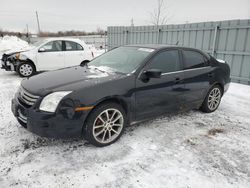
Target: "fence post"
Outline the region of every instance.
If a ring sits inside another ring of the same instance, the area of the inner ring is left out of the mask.
[[[219,26],[217,25],[216,24],[214,31],[214,35],[213,42],[212,51],[211,55],[214,56],[215,52],[215,48],[217,41],[217,34]]]
[[[108,34],[106,30],[104,35],[105,39],[105,45],[104,49],[105,47],[105,52],[107,52],[107,46],[108,48],[107,42]]]
[[[160,40],[161,36],[160,38],[161,30],[160,28],[157,28],[157,44],[160,44]]]
[[[129,31],[127,29],[125,32],[126,44],[127,46],[128,44],[128,35]]]

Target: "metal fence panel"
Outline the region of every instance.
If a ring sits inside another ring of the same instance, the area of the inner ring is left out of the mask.
[[[118,46],[130,44],[162,44],[184,46],[198,48],[213,55],[217,58],[226,60],[231,69],[231,73],[232,81],[250,85],[250,20],[227,20],[229,21],[209,22],[174,25],[148,26],[136,26],[126,27],[122,26],[112,27],[108,27],[108,48],[110,49]]]

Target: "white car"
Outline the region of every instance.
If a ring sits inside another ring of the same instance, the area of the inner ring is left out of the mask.
[[[93,59],[94,55],[93,53],[85,43],[85,42],[79,39],[65,38],[49,38],[38,42],[33,45],[28,49],[24,51],[15,52],[11,52],[3,54],[2,59],[2,68],[8,71],[16,71],[20,76],[24,77],[28,77],[39,71],[45,71],[58,69],[66,67],[75,66],[84,63],[88,62]]]

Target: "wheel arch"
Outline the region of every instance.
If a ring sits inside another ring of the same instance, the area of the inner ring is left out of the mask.
[[[220,82],[215,82],[215,83],[211,85],[208,91],[213,87],[216,85],[220,86],[222,90],[222,96],[224,93],[224,85]]]
[[[35,69],[35,73],[37,70],[37,68],[35,64],[31,59],[27,58],[28,59],[22,60],[17,63],[20,63],[16,65],[18,65],[24,63],[29,63],[33,65]]]
[[[98,101],[93,109],[100,105],[103,105],[101,104],[111,102],[116,103],[120,105],[121,105],[121,106],[124,110],[127,116],[128,114],[128,106],[129,106],[125,100],[118,96],[109,96],[111,97],[104,98]]]
[[[35,73],[37,70],[37,68],[35,64],[31,59],[27,58],[26,62],[27,62],[31,63],[34,67],[35,69]]]
[[[203,97],[201,105],[202,105],[208,93],[211,89],[212,88],[216,85],[220,86],[222,90],[222,97],[224,93],[224,85],[220,82],[214,82],[214,83],[210,85],[210,86],[207,90]]]
[[[127,121],[129,125],[130,119],[129,106],[125,100],[118,96],[109,96],[111,97],[107,97],[100,100],[95,104],[93,109],[90,110],[85,119],[85,121],[82,128],[82,135],[84,132],[85,126],[85,122],[86,122],[90,115],[93,111],[94,110],[99,106],[106,103],[115,103],[120,105],[124,110],[126,114],[127,118]]]
[[[80,66],[84,66],[85,64],[90,62],[90,60],[86,59],[84,60],[80,63]]]

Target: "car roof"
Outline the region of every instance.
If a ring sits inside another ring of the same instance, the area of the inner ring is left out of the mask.
[[[157,44],[136,44],[134,45],[126,45],[124,46],[131,47],[138,47],[145,48],[158,49],[173,48],[186,49],[199,50],[199,49],[188,47],[175,45],[171,45]]]
[[[199,49],[190,47],[180,46],[176,45],[172,45],[156,44],[137,44],[133,45],[126,45],[124,46],[131,47],[145,48],[156,49],[154,50],[169,49],[173,48],[188,50],[194,50],[199,52],[203,54],[209,58],[209,55],[205,52]]]
[[[77,38],[63,37],[49,37],[51,38],[47,38],[44,40],[49,41],[61,40],[70,41],[77,42],[80,43],[78,42],[85,43],[84,41]]]

